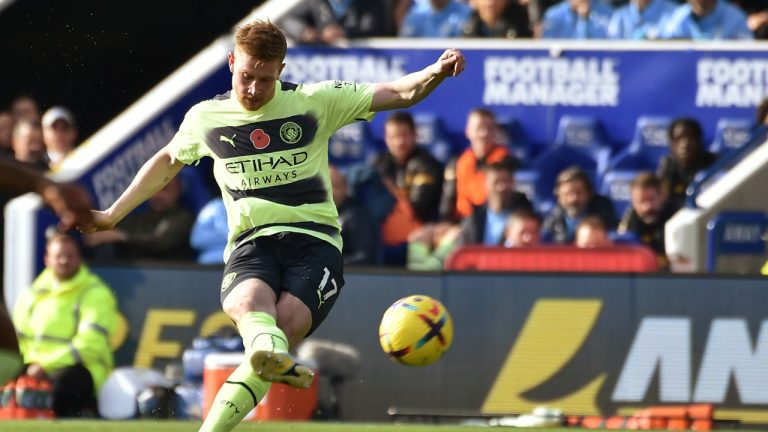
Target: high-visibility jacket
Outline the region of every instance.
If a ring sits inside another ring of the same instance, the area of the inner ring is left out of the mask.
[[[75,276],[69,280],[61,282],[57,281],[52,271],[47,269],[40,274],[29,289],[23,291],[17,300],[14,310],[13,319],[25,363],[39,363],[48,373],[80,363],[92,374],[96,391],[104,383],[114,364],[110,339],[116,328],[118,320],[117,302],[113,292],[100,278],[89,271],[86,266],[82,266]]]

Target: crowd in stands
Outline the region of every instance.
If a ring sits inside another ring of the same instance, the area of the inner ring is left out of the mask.
[[[708,40],[768,39],[768,8],[759,0],[593,0],[317,0],[304,2],[280,22],[289,37],[298,43],[321,44],[335,44],[344,39],[359,37],[423,37],[438,38],[465,37],[569,39],[613,39],[636,40],[677,39]]]
[[[426,119],[405,111],[393,112],[385,119],[382,150],[363,162],[340,161],[340,166],[331,168],[332,191],[343,230],[345,264],[350,265],[383,265],[425,270],[441,269],[448,255],[462,245],[521,247],[551,244],[590,247],[629,243],[645,244],[657,254],[660,269],[669,268],[664,249],[664,223],[684,204],[686,189],[697,173],[712,165],[719,156],[704,139],[701,125],[694,118],[679,118],[651,126],[664,128],[664,152],[639,157],[629,145],[601,166],[567,153],[568,166],[547,163],[557,152],[569,152],[567,142],[557,142],[542,149],[522,151],[490,109],[479,107],[467,111],[463,142],[451,143],[447,147],[464,150],[444,155],[443,148],[426,141],[446,139],[431,132],[427,138],[419,137],[419,125]],[[180,175],[113,230],[81,236],[78,240],[88,260],[159,260],[221,264],[226,240],[227,218],[222,199],[206,188],[206,181],[189,183]],[[3,157],[12,157],[39,170],[53,169],[77,145],[76,117],[64,107],[54,106],[41,113],[33,97],[19,97],[8,111],[0,111],[0,135]],[[620,167],[634,176],[624,179],[625,197],[617,202],[607,167]],[[532,173],[544,187],[518,183],[516,177]],[[763,123],[768,116],[768,101],[757,108],[757,123]],[[200,196],[202,201],[192,206],[184,196]],[[646,127],[641,118],[637,127]]]

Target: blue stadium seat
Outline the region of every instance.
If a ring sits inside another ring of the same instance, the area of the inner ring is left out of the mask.
[[[752,130],[753,124],[751,120],[736,118],[720,118],[717,124],[714,138],[709,147],[710,151],[715,153],[724,154],[740,148],[749,141],[752,136]]]
[[[640,171],[634,170],[617,170],[609,169],[603,176],[600,182],[599,188],[597,189],[600,194],[604,195],[612,200],[616,212],[617,218],[621,218],[631,202],[630,191],[630,186],[632,181]]]
[[[524,193],[531,202],[536,207],[540,201],[540,197],[537,193],[536,187],[539,177],[538,170],[522,169],[515,172],[515,189],[520,192]]]
[[[598,121],[591,117],[565,115],[560,120],[554,145],[541,152],[531,164],[531,168],[539,172],[539,177],[536,183],[536,193],[540,203],[550,202],[554,200],[553,191],[556,179],[560,172],[567,168],[575,165],[585,171],[592,179],[592,184],[596,186],[594,179],[600,176],[607,167],[610,157],[611,149],[604,137]]]
[[[382,150],[383,146],[378,143],[371,133],[367,123],[360,121],[345,126],[332,135],[329,141],[329,159],[330,163],[338,167],[341,171],[345,171],[352,166],[366,163]]]
[[[178,176],[181,180],[182,192],[180,199],[181,204],[195,215],[207,204],[212,197],[209,187],[204,177],[208,173],[197,167],[189,166],[184,166],[180,171]]]
[[[566,147],[577,151],[591,158],[595,163],[595,168],[598,173],[602,173],[606,169],[612,151],[611,147],[606,139],[599,121],[593,117],[583,116],[564,115],[560,118],[553,148]]]
[[[417,144],[429,150],[432,155],[444,164],[455,154],[455,147],[439,116],[431,113],[415,113],[413,116],[416,127],[417,137]]]
[[[669,152],[668,128],[672,121],[670,117],[654,116],[642,116],[637,119],[634,135],[631,143],[612,158],[609,164],[609,169],[620,170],[649,170],[655,172],[661,158]]]
[[[535,149],[525,135],[520,124],[516,119],[508,117],[497,117],[498,133],[497,142],[508,147],[512,155],[516,157],[524,167],[529,166],[535,155]]]

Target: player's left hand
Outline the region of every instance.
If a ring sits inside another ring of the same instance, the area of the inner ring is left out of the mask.
[[[436,63],[440,69],[439,74],[448,77],[454,77],[459,75],[464,70],[465,64],[465,58],[462,52],[457,49],[450,48],[444,51],[444,52],[439,58]]]
[[[81,187],[69,184],[63,184],[47,181],[39,193],[47,205],[60,217],[59,230],[66,231],[78,225],[90,224],[94,220],[90,210],[91,204],[89,196]]]

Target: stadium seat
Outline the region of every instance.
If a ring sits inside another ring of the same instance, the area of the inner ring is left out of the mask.
[[[536,184],[536,194],[541,203],[553,200],[553,190],[556,178],[562,170],[575,165],[579,167],[591,177],[592,184],[596,186],[595,179],[607,168],[611,152],[611,148],[604,138],[599,122],[591,117],[565,115],[560,120],[554,144],[540,153],[531,164],[531,168],[539,172],[539,178]]]
[[[438,115],[430,113],[415,113],[413,116],[416,127],[417,137],[417,144],[429,150],[432,155],[444,164],[455,154],[455,149],[449,134],[444,127]]]
[[[603,175],[598,189],[599,193],[606,196],[612,200],[618,218],[621,218],[627,208],[630,204],[630,186],[632,181],[640,171],[634,170],[616,170],[610,169]]]
[[[336,166],[344,173],[349,167],[360,164],[365,164],[377,154],[383,150],[383,146],[378,143],[371,133],[367,123],[360,121],[345,126],[332,135],[329,141],[329,159],[330,163]]]
[[[516,119],[507,117],[497,117],[498,133],[497,142],[508,147],[513,156],[519,160],[523,167],[529,166],[535,155],[535,149],[525,135],[520,124]]]
[[[609,169],[618,170],[649,170],[655,172],[661,158],[669,152],[668,128],[672,121],[670,117],[650,116],[641,116],[637,120],[633,138],[629,145],[612,158],[609,164]]]
[[[560,118],[553,148],[566,147],[577,151],[591,158],[595,163],[595,168],[598,173],[602,173],[606,169],[612,150],[606,139],[599,121],[593,117],[583,116],[564,115]]]
[[[736,118],[720,118],[717,124],[714,138],[709,147],[709,151],[720,154],[724,154],[740,148],[748,142],[752,136],[752,127],[753,125],[751,120]]]

